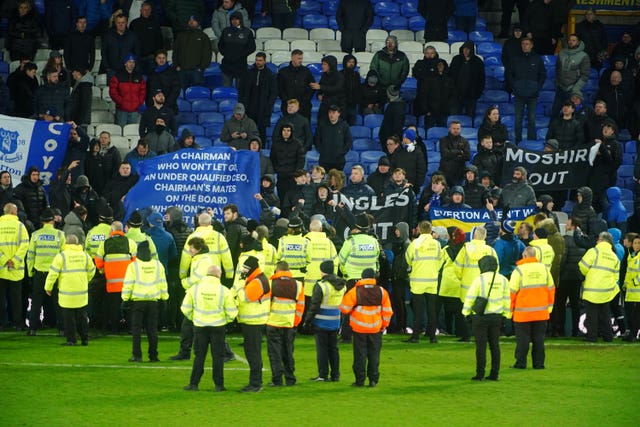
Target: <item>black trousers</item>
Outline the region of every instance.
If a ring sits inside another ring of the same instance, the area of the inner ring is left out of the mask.
[[[268,357],[269,357],[272,376],[272,382],[275,384],[282,384],[282,380],[283,374],[287,385],[293,385],[296,383],[295,370],[295,363],[293,355],[294,350],[295,328],[286,328],[267,326],[266,328]]]
[[[379,371],[380,355],[382,344],[382,332],[370,334],[364,333],[353,332],[353,369],[356,384],[363,385],[366,377],[368,377],[370,382],[379,382]]]
[[[132,341],[132,353],[134,358],[142,358],[141,343],[141,338],[143,323],[146,330],[148,341],[148,355],[150,359],[157,359],[158,355],[158,332],[157,328],[158,312],[158,301],[133,301],[131,305]]]
[[[457,313],[461,313],[462,307],[462,303],[458,297],[452,297],[438,296],[436,311],[439,315],[442,307],[444,310],[444,329],[450,334],[459,334],[461,327],[464,331],[464,327],[458,325],[461,321],[468,327],[463,316],[460,316],[461,320],[457,319]]]
[[[198,385],[204,372],[204,365],[208,349],[210,349],[213,361],[212,366],[212,376],[214,384],[220,387],[224,386],[224,357],[225,335],[225,326],[213,327],[194,327],[194,334],[196,337],[194,348],[195,356],[189,384]]]
[[[500,362],[501,354],[499,344],[499,339],[502,322],[502,316],[498,314],[488,314],[486,315],[476,315],[472,316],[472,327],[475,338],[476,350],[476,375],[481,377],[485,376],[486,359],[486,348],[488,342],[491,354],[491,368],[490,375],[497,378],[500,368]]]
[[[356,52],[362,52],[366,50],[366,31],[356,30],[346,30],[342,32],[341,39],[341,50],[346,53],[351,53],[353,48]]]
[[[32,280],[31,305],[29,313],[29,328],[32,330],[36,330],[42,327],[42,324],[40,320],[40,312],[43,306],[46,294],[44,288],[46,278],[48,273],[35,270]],[[51,315],[45,312],[45,317],[51,317]],[[52,315],[53,319],[55,319],[55,315]]]
[[[420,335],[421,326],[424,320],[424,308],[426,303],[427,313],[427,327],[425,335],[430,337],[431,339],[435,339],[436,335],[435,335],[437,323],[437,313],[436,309],[437,295],[428,293],[422,294],[412,294],[412,308],[414,313],[413,322],[413,328],[412,337],[418,339]]]
[[[513,322],[514,326],[516,340],[515,357],[516,361],[515,366],[519,368],[525,368],[529,349],[529,343],[532,343],[532,362],[534,370],[544,368],[545,356],[545,351],[544,342],[547,325],[547,320],[542,321],[522,322]]]
[[[561,280],[560,286],[556,287],[554,307],[551,315],[553,331],[558,332],[561,336],[565,336],[566,303],[568,298],[571,308],[572,336],[578,336],[579,330],[580,304],[580,288],[581,282],[577,281],[573,281]]]
[[[586,329],[587,327],[586,339],[590,341],[596,341],[598,336],[601,335],[605,341],[609,342],[613,340],[613,334],[611,324],[610,306],[609,302],[600,304],[593,303],[588,301],[584,301],[586,314],[585,323]]]
[[[629,332],[632,337],[636,338],[640,329],[640,302],[634,302],[626,301],[625,305],[629,327]]]
[[[350,316],[348,315],[341,314],[341,336],[343,340],[350,340],[353,334],[350,323]],[[357,281],[356,279],[348,279],[346,286],[346,292],[352,289]],[[325,169],[328,170],[330,169]],[[341,170],[343,169],[338,169]]]
[[[262,346],[262,332],[265,325],[251,325],[241,323],[241,328],[244,342],[243,344],[245,355],[249,365],[250,371],[249,386],[260,387],[262,386],[262,371],[263,365],[261,348]]]
[[[338,344],[338,330],[330,331],[317,328],[315,330],[315,338],[317,358],[318,376],[326,379],[330,379],[333,381],[338,381],[340,377],[340,360]],[[329,378],[329,366],[331,369],[331,374]]]
[[[391,303],[392,303],[393,314],[395,321],[395,328],[400,332],[407,328],[407,316],[405,303],[405,299],[407,284],[406,280],[398,280],[394,279],[392,282]]]
[[[502,14],[501,19],[501,32],[506,34],[511,35],[511,19],[514,6],[517,6],[519,15],[518,22],[526,22],[525,19],[529,1],[527,0],[502,0],[501,3]]]
[[[120,321],[122,318],[121,310],[122,302],[121,295],[120,291],[115,293],[106,293],[105,304],[104,303],[105,310],[104,312],[105,314],[104,318],[106,322],[105,325],[105,329],[107,329],[113,333],[118,333],[120,330]]]
[[[466,340],[470,340],[471,333],[469,325],[467,319],[462,314],[462,302],[460,302],[459,309],[455,313],[456,335]]]
[[[20,328],[24,326],[24,320],[22,317],[22,281],[13,281],[5,279],[0,279],[0,328],[7,315],[6,310],[7,306],[11,312],[12,327]]]
[[[80,337],[83,343],[88,341],[88,327],[89,321],[87,313],[87,306],[77,308],[62,308],[62,312],[64,321],[64,329],[67,342],[76,343],[77,341],[76,332]]]
[[[191,352],[192,346],[194,342],[194,327],[192,321],[184,317],[181,324],[180,335],[180,346],[179,355],[186,357],[191,357]]]
[[[97,272],[96,274],[89,283],[89,298],[88,313],[92,327],[104,330],[107,330],[106,306],[106,280],[104,275]]]

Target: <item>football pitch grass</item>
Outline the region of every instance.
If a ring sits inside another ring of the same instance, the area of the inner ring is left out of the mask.
[[[149,363],[146,354],[146,336],[143,340],[144,363],[130,363],[131,337],[127,335],[92,338],[88,347],[64,347],[59,345],[64,339],[47,330],[33,338],[17,332],[0,333],[0,388],[3,392],[0,413],[0,426],[200,426],[217,425],[240,426],[485,426],[638,426],[640,417],[640,344],[589,344],[576,339],[547,339],[545,370],[526,370],[511,369],[515,344],[514,338],[501,338],[502,361],[499,381],[470,381],[475,372],[475,347],[473,343],[458,343],[454,337],[440,337],[438,345],[423,341],[418,345],[401,342],[406,336],[388,335],[383,338],[380,382],[376,388],[356,388],[349,386],[353,381],[351,344],[341,344],[341,380],[337,383],[318,383],[308,380],[317,375],[313,337],[297,335],[295,346],[297,385],[292,387],[269,388],[270,373],[265,343],[263,347],[264,389],[261,393],[239,393],[248,382],[248,371],[238,334],[228,335],[231,348],[240,358],[225,365],[225,392],[214,394],[211,376],[211,359],[208,355],[199,393],[183,391],[182,387],[188,384],[192,361],[169,362],[169,357],[177,353],[179,344],[177,334],[161,333],[159,344],[160,363]]]

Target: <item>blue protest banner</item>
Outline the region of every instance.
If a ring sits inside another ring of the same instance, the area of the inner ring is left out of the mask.
[[[212,147],[202,150],[185,149],[152,158],[138,163],[139,181],[128,193],[124,201],[127,219],[133,210],[149,207],[163,215],[168,207],[175,206],[183,210],[185,221],[193,226],[193,216],[204,208],[211,208],[215,217],[222,222],[223,216],[223,207],[231,202],[238,206],[240,214],[248,218],[258,219],[260,214],[260,206],[254,195],[260,190],[260,169],[258,153],[245,150],[235,151],[229,148]]]
[[[57,170],[62,164],[65,155],[70,128],[69,124],[39,121],[0,115],[0,170],[7,171],[11,174],[14,185],[20,182],[21,178],[31,166],[37,166],[40,172],[40,177],[46,188],[55,176]]]

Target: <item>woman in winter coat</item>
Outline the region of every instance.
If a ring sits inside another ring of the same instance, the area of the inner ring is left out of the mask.
[[[502,154],[504,150],[504,145],[509,138],[507,127],[501,123],[499,110],[497,106],[491,106],[486,111],[482,123],[478,129],[478,140],[479,142],[487,135],[491,136],[493,143],[493,149]]]

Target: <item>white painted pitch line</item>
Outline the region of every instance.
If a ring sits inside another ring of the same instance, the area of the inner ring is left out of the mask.
[[[168,366],[152,364],[152,365],[141,364],[121,365],[97,364],[89,364],[85,365],[81,364],[46,363],[14,362],[0,362],[0,365],[5,366],[45,367],[77,368],[91,368],[114,369],[158,369],[181,370],[187,370],[189,371],[193,368],[190,366]],[[225,367],[224,371],[249,371],[249,368],[229,368]]]

